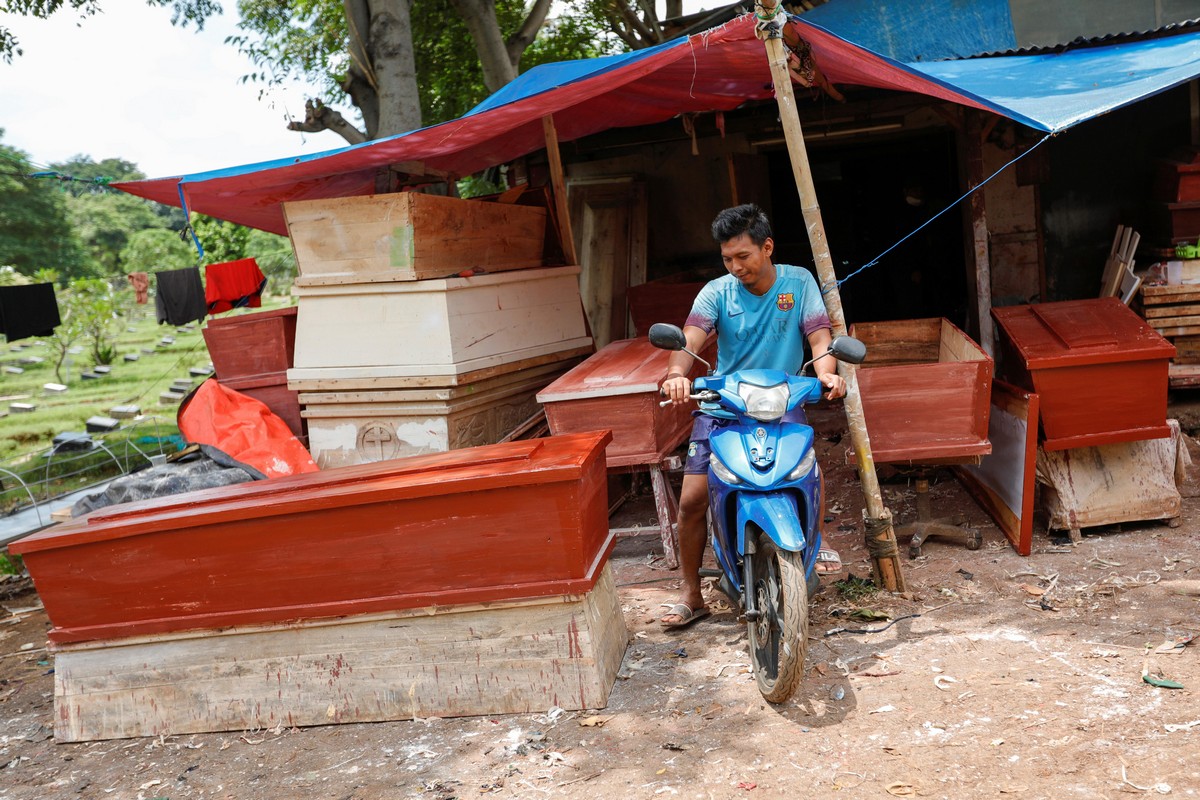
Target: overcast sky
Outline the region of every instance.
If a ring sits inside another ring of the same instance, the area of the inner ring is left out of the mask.
[[[0,61],[0,125],[4,144],[23,150],[39,165],[62,161],[81,153],[98,160],[115,156],[136,163],[149,177],[161,177],[315,152],[345,145],[344,140],[332,133],[300,134],[286,130],[288,115],[303,118],[305,87],[294,87],[260,102],[256,86],[237,82],[251,68],[248,60],[222,40],[236,29],[229,15],[210,21],[202,33],[170,25],[170,9],[152,8],[139,0],[109,0],[103,14],[81,20],[68,9],[45,21],[0,14],[0,20],[15,32],[25,53],[8,65]]]
[[[299,85],[276,91],[261,101],[255,84],[240,84],[239,78],[252,70],[249,61],[223,40],[235,30],[235,0],[225,1],[226,15],[210,21],[202,33],[170,25],[170,9],[150,7],[140,0],[107,0],[103,14],[81,20],[68,9],[45,21],[0,13],[0,22],[15,32],[25,53],[10,65],[0,62],[0,143],[23,150],[39,167],[83,153],[98,161],[115,156],[134,163],[149,177],[166,177],[323,151],[344,146],[345,141],[333,133],[301,134],[285,130],[288,118],[303,118],[305,99],[312,91]],[[718,3],[686,0],[687,12]]]

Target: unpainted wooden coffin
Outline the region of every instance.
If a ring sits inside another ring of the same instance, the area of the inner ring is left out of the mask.
[[[603,450],[610,437],[606,432],[523,441],[324,471],[110,507],[12,543],[9,550],[23,556],[52,622],[51,642],[64,643],[200,629],[579,593],[590,590],[611,549]]]
[[[692,404],[660,406],[659,388],[666,375],[670,352],[655,348],[645,337],[612,342],[537,394],[537,399],[544,407],[551,432],[556,434],[598,430],[611,430],[614,438],[607,451],[607,465],[611,467],[658,463],[687,438],[692,426]],[[710,338],[702,355],[711,360],[715,358],[715,336]],[[705,373],[703,365],[695,361],[691,375],[693,379]]]
[[[877,463],[953,463],[973,459],[991,452],[988,434],[993,360],[963,332],[943,317],[926,319],[857,323],[849,331],[867,345],[867,357],[856,373],[873,459]]]
[[[547,214],[543,208],[458,199],[411,192],[402,192],[360,197],[333,198],[283,203],[283,210],[300,274],[295,285],[306,286],[371,282],[411,281],[443,278],[476,268],[492,272],[541,266]]]
[[[304,392],[300,395],[309,436],[309,451],[322,469],[497,443],[540,409],[534,395],[577,362],[577,358],[528,368],[517,372],[503,373],[468,386],[395,389]]]
[[[299,299],[295,366],[288,374],[289,384],[340,377],[364,379],[382,377],[460,374],[590,345],[580,299],[577,267],[571,266],[415,282],[295,287]]]
[[[1006,380],[1039,395],[1042,447],[1049,451],[1168,437],[1169,431],[1166,420],[1169,365],[1176,349],[1117,298],[1112,297],[997,308],[991,311],[999,326],[1002,370]]]

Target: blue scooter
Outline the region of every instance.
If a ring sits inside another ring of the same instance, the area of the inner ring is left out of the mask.
[[[662,349],[687,352],[709,367],[709,376],[695,379],[691,399],[698,401],[701,412],[729,421],[712,432],[708,479],[709,525],[714,555],[720,567],[719,588],[741,609],[748,624],[749,645],[756,683],[766,701],[784,703],[801,683],[807,646],[808,600],[820,585],[814,567],[821,542],[821,476],[815,453],[813,428],[805,424],[783,421],[785,415],[803,404],[820,401],[824,387],[817,378],[802,376],[811,360],[801,367],[799,376],[776,370],[745,370],[722,376],[712,376],[713,367],[686,348],[684,333],[675,325],[653,324],[648,335],[652,344]],[[866,345],[850,336],[835,337],[826,355],[855,365],[866,359]]]

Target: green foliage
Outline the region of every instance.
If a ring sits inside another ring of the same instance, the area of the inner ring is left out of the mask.
[[[242,80],[263,85],[264,91],[289,79],[302,79],[320,86],[328,104],[342,104],[349,100],[342,87],[349,68],[347,24],[342,0],[240,0],[241,28],[245,33],[228,40],[254,61],[255,71]],[[463,20],[443,2],[413,0],[411,8],[412,31],[423,124],[430,125],[460,117],[488,95],[476,49]],[[587,0],[571,0],[553,25],[547,25],[521,58],[520,71],[548,62],[591,57],[621,50],[621,45],[607,31],[603,19]],[[496,14],[502,32],[506,37],[518,30],[528,10],[523,0],[496,0]]]
[[[55,184],[28,177],[34,171],[24,152],[0,144],[0,265],[14,266],[21,273],[31,275],[39,268],[50,267],[69,277],[86,273],[82,248],[70,224],[64,195]]]
[[[69,350],[82,340],[87,343],[93,364],[111,364],[118,354],[115,341],[122,326],[119,295],[107,281],[96,279],[76,280],[57,294],[61,323],[46,340],[55,359],[55,374],[59,383],[65,383],[63,369]]]
[[[24,573],[23,560],[20,555],[4,553],[0,553],[0,574],[13,575],[19,575]]]
[[[131,234],[127,243],[120,253],[120,262],[125,272],[146,271],[155,271],[177,269],[195,265],[197,258],[197,253],[190,241],[185,242],[178,233],[161,228],[151,228],[138,231]]]

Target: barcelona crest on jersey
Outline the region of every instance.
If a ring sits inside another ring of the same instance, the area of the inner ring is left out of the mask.
[[[790,311],[794,306],[794,294],[789,292],[790,293],[780,293],[777,297],[777,308],[782,311]]]

